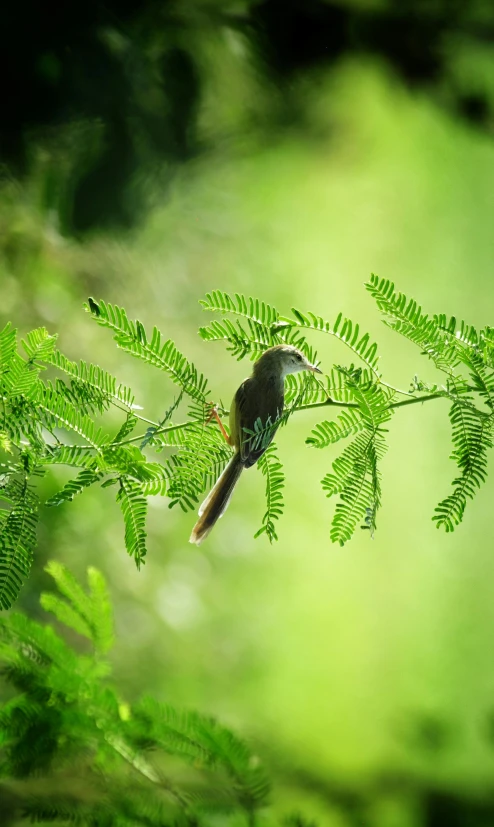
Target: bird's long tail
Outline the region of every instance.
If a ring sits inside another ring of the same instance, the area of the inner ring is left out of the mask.
[[[210,532],[218,519],[222,516],[228,505],[235,486],[244,467],[238,451],[226,467],[199,509],[199,519],[193,529],[190,538],[190,542],[200,545]]]

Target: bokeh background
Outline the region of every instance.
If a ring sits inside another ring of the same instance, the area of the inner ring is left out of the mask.
[[[96,361],[135,389],[144,414],[159,419],[176,393],[165,377],[116,349],[107,332],[95,326],[81,308],[88,295],[122,305],[147,326],[157,325],[211,380],[214,395],[226,404],[250,367],[229,357],[221,344],[203,344],[196,329],[207,320],[197,301],[210,289],[242,292],[273,304],[282,312],[311,309],[333,321],[340,309],[378,339],[386,379],[406,389],[415,373],[433,383],[435,372],[420,353],[383,326],[363,284],[371,271],[390,279],[432,312],[455,314],[477,325],[493,324],[494,184],[494,10],[491,2],[356,0],[124,2],[18,3],[2,11],[0,145],[0,324],[11,319],[22,332],[46,324],[68,357]],[[90,490],[65,507],[43,511],[33,572],[18,605],[37,617],[44,562],[56,557],[81,576],[89,564],[103,569],[111,585],[118,635],[113,661],[122,688],[131,699],[147,691],[165,701],[214,713],[256,743],[274,778],[273,806],[280,815],[296,809],[327,827],[357,824],[383,827],[492,824],[494,781],[494,587],[492,481],[485,484],[454,536],[436,531],[430,516],[454,477],[446,402],[403,409],[393,418],[383,470],[383,508],[374,540],[363,531],[342,549],[329,543],[332,507],[319,485],[336,454],[308,450],[303,441],[321,415],[314,410],[293,418],[277,439],[287,476],[286,509],[276,546],[253,538],[263,513],[263,479],[256,469],[244,475],[225,518],[200,550],[187,543],[193,519],[157,498],[150,503],[148,560],[139,574],[125,553],[121,517],[111,490]],[[314,337],[323,368],[350,360],[337,341]],[[47,495],[61,484],[61,476],[44,482]]]

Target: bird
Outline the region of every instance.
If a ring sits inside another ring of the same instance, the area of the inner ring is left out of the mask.
[[[233,491],[244,468],[249,468],[257,462],[272,441],[284,409],[284,380],[287,375],[301,371],[322,372],[316,365],[311,363],[301,351],[292,345],[280,344],[266,350],[254,364],[252,375],[241,383],[233,399],[230,411],[230,435],[224,428],[214,407],[212,413],[216,417],[226,441],[235,449],[235,453],[199,509],[199,517],[191,533],[190,542],[199,545],[206,539],[217,521],[224,513],[230,501]]]

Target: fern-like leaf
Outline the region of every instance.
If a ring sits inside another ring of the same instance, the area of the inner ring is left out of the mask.
[[[257,324],[267,327],[271,327],[279,322],[279,315],[277,310],[273,307],[257,299],[247,298],[241,294],[236,293],[233,297],[226,293],[218,290],[206,294],[205,300],[200,300],[200,303],[205,310],[212,311],[218,311],[224,314],[227,313],[237,314]]]
[[[16,329],[14,329],[9,321],[0,332],[0,376],[7,371],[16,350]]]
[[[494,368],[494,328],[487,326],[480,331],[479,338],[479,348],[485,365],[490,368]]]
[[[7,518],[0,522],[0,607],[5,609],[10,607],[17,597],[23,582],[30,572],[36,540],[36,531],[38,508],[38,498],[26,479],[20,480],[13,477],[0,492],[0,497],[11,506]]]
[[[282,342],[282,338],[275,332],[255,321],[249,319],[243,326],[238,319],[233,323],[228,318],[220,321],[215,320],[208,326],[199,328],[199,333],[202,339],[208,342],[224,340],[230,342],[227,348],[239,361],[248,355],[253,360],[258,358],[266,349]]]
[[[285,478],[282,464],[279,459],[276,452],[275,446],[271,444],[258,461],[257,466],[264,476],[266,481],[266,511],[263,517],[261,527],[254,536],[256,538],[264,533],[268,536],[270,543],[278,539],[275,526],[275,521],[279,519],[283,512],[284,505],[283,492],[285,485]]]
[[[303,386],[304,392],[300,407],[317,403],[325,402],[330,406],[332,401],[340,403],[352,403],[353,399],[352,393],[348,386],[345,374],[334,367],[322,376],[301,373],[288,375],[285,379],[285,402],[292,402],[300,393]],[[375,381],[375,375],[368,369],[363,369],[359,375],[359,381],[364,385],[372,385]],[[354,367],[350,365],[348,370],[353,371]]]
[[[8,435],[0,430],[0,451],[11,454],[13,451],[13,447],[12,442]]]
[[[87,621],[68,603],[52,593],[42,593],[40,597],[40,604],[45,611],[50,612],[56,617],[58,621],[77,632],[79,634],[89,639],[92,639],[91,629]]]
[[[97,459],[97,464],[101,471],[108,473],[113,472],[117,473],[121,476],[132,477],[136,482],[143,483],[149,483],[167,478],[167,470],[164,466],[157,462],[149,462],[139,448],[133,445],[123,445],[119,446],[110,446],[103,448],[101,454]]]
[[[74,382],[74,387],[83,390],[89,398],[98,398],[108,403],[116,402],[128,408],[132,408],[135,398],[130,388],[122,384],[117,383],[116,379],[97,365],[87,363],[82,360],[78,363],[68,359],[58,350],[54,350],[43,359],[70,377]]]
[[[336,506],[330,534],[331,540],[342,545],[350,539],[359,523],[364,519],[372,521],[372,530],[375,526],[375,515],[380,504],[380,488],[378,483],[377,462],[384,452],[384,442],[375,434],[367,431],[358,436],[333,463],[333,474],[326,475],[321,484],[329,497],[339,494],[340,499]]]
[[[433,319],[440,329],[460,342],[470,348],[477,348],[480,338],[479,334],[473,326],[466,323],[462,320],[459,321],[453,316],[449,318],[444,314],[434,315]]]
[[[12,356],[2,378],[7,400],[22,396],[29,399],[34,395],[38,382],[38,378],[40,370],[39,366],[23,359],[16,351]]]
[[[473,388],[477,391],[480,397],[486,404],[491,411],[494,412],[494,370],[486,364],[484,360],[476,348],[473,348],[468,350],[464,350],[461,356],[462,362],[466,365],[469,370]]]
[[[444,526],[447,532],[454,530],[454,526],[461,522],[468,498],[473,498],[478,488],[484,483],[487,476],[487,452],[492,446],[493,418],[488,415],[464,404],[461,399],[451,405],[450,416],[452,427],[454,450],[451,458],[455,460],[460,471],[460,476],[453,481],[453,492],[438,504],[435,510],[436,514],[433,518],[438,528]]]
[[[59,590],[66,599],[62,599],[57,595],[50,592],[41,594],[41,604],[45,610],[54,614],[60,622],[92,641],[97,652],[105,653],[110,649],[113,642],[113,622],[112,611],[107,586],[104,578],[100,572],[92,567],[88,568],[87,574],[89,587],[89,595],[82,587],[67,568],[52,560],[44,569],[54,578]]]
[[[79,494],[88,487],[100,480],[103,476],[103,472],[88,468],[84,468],[75,479],[71,480],[64,485],[63,488],[45,502],[45,505],[49,507],[54,506],[58,506],[65,502],[72,501],[75,496]]]
[[[114,632],[113,613],[107,584],[105,579],[99,570],[93,567],[88,567],[87,574],[93,612],[92,613],[92,636],[96,651],[104,653],[108,652],[112,645],[114,640]]]
[[[46,328],[42,327],[31,331],[27,334],[26,339],[22,340],[22,344],[26,353],[30,363],[41,362],[49,360],[54,350],[57,336],[48,334]]]
[[[137,425],[138,419],[135,414],[131,411],[129,411],[126,416],[126,418],[121,426],[113,438],[112,443],[119,443],[125,440],[133,431]]]
[[[42,465],[65,465],[75,467],[93,467],[95,457],[93,449],[82,446],[68,446],[60,444],[55,446],[48,446],[45,454],[40,461]]]
[[[330,536],[333,542],[339,542],[341,546],[351,537],[359,523],[364,520],[363,528],[368,528],[373,533],[376,526],[376,517],[381,501],[381,495],[379,463],[386,450],[382,426],[390,419],[392,412],[389,406],[393,395],[378,384],[364,384],[358,371],[339,368],[347,383],[347,387],[358,407],[358,413],[362,432],[350,443],[333,463],[333,473],[326,475],[321,484],[329,497],[339,494],[339,501],[336,506]],[[327,438],[334,432],[330,429],[324,429],[323,436]],[[353,419],[345,420],[346,427],[354,426]]]
[[[120,505],[123,514],[125,527],[125,543],[128,554],[134,558],[138,570],[141,564],[145,562],[146,550],[146,537],[145,524],[147,508],[147,503],[140,485],[129,479],[123,477],[120,481],[120,487],[117,497],[117,501]]]
[[[160,435],[161,444],[179,448],[178,452],[170,457],[165,466],[168,483],[167,495],[170,499],[170,508],[179,505],[184,512],[197,508],[198,496],[214,483],[227,463],[231,459],[232,451],[223,438],[216,424],[212,421],[208,421],[210,406],[195,405],[190,407],[188,423]]]
[[[215,291],[200,302],[206,310],[228,313],[243,317],[243,321],[236,319],[234,323],[229,319],[215,320],[208,326],[199,328],[199,334],[207,342],[223,340],[229,343],[227,349],[239,360],[247,356],[252,360],[257,359],[268,348],[284,343],[293,345],[302,351],[311,362],[316,362],[316,351],[308,344],[304,335],[291,323],[281,320],[276,309],[260,301],[237,294],[233,297],[220,291]]]
[[[346,318],[340,312],[333,326],[321,317],[310,312],[304,314],[296,308],[291,308],[296,320],[283,319],[290,324],[317,331],[323,332],[337,338],[350,348],[355,355],[359,357],[375,375],[379,376],[378,367],[377,343],[372,342],[368,333],[362,334],[359,325]]]
[[[169,339],[164,342],[159,330],[155,327],[149,340],[141,321],[130,321],[124,309],[102,301],[98,303],[91,298],[85,308],[99,324],[113,331],[114,339],[118,346],[136,357],[165,371],[176,384],[180,385],[187,394],[198,401],[205,402],[207,390],[207,381],[187,359],[177,349],[173,342]]]
[[[147,430],[143,440],[140,445],[141,451],[148,443],[156,444],[156,439],[157,432],[159,432],[171,418],[174,412],[181,403],[184,391],[182,389],[177,397],[165,413],[160,422],[155,425],[151,425]],[[161,443],[158,439],[158,445]]]
[[[59,427],[75,432],[94,448],[98,450],[109,440],[101,428],[97,428],[93,420],[88,416],[80,413],[73,404],[64,399],[53,386],[39,383],[34,401],[49,429]]]
[[[56,561],[50,561],[44,569],[54,580],[60,593],[66,598],[72,607],[84,620],[88,626],[90,626],[93,612],[90,598],[79,582],[69,570],[64,566]]]
[[[322,421],[312,430],[311,435],[306,440],[306,444],[310,445],[317,448],[324,448],[350,436],[358,433],[367,426],[360,412],[354,409],[344,411],[337,417],[337,421]]]
[[[439,369],[450,374],[459,361],[458,346],[461,338],[456,336],[456,332],[452,332],[444,316],[430,316],[422,312],[422,309],[415,300],[407,298],[405,294],[395,291],[394,283],[372,274],[370,281],[366,284],[366,288],[376,301],[377,305],[384,315],[385,324],[420,347],[422,351],[432,360]],[[466,325],[462,329],[466,330]]]
[[[185,712],[160,704],[149,698],[145,698],[134,707],[134,714],[138,723],[152,743],[171,753],[195,764],[213,768],[222,767],[233,782],[236,796],[245,809],[250,810],[265,803],[270,786],[264,770],[258,759],[252,755],[246,744],[229,730],[221,725],[213,718],[200,715],[195,712]]]

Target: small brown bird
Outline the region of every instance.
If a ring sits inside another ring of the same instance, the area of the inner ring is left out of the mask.
[[[306,370],[321,373],[318,367],[312,365],[298,349],[290,345],[281,344],[266,350],[254,365],[252,376],[242,383],[235,394],[230,411],[230,435],[228,435],[218,419],[221,428],[228,443],[236,449],[233,457],[220,476],[199,510],[199,518],[191,533],[190,542],[200,545],[227,508],[235,486],[243,469],[252,466],[262,455],[272,440],[284,408],[284,380],[286,375]]]

